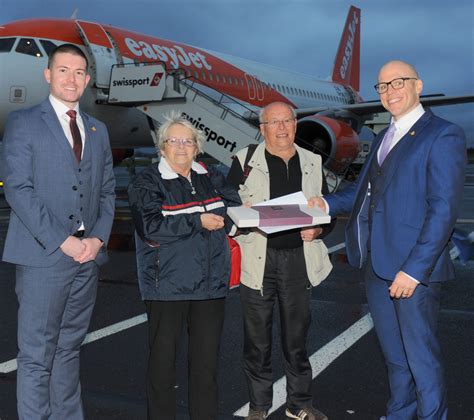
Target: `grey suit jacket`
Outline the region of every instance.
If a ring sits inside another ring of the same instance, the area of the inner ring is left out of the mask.
[[[32,108],[11,113],[7,121],[4,136],[3,167],[5,196],[12,210],[3,256],[3,261],[35,267],[44,267],[54,265],[63,254],[59,247],[69,235],[73,234],[77,229],[76,221],[71,216],[77,211],[79,198],[77,168],[71,148],[49,99]],[[81,112],[85,130],[85,143],[90,146],[91,156],[91,198],[84,213],[85,237],[98,237],[107,243],[109,237],[114,215],[115,195],[115,183],[112,165],[112,157],[107,130],[104,124],[92,117]],[[106,261],[105,252],[100,252],[95,261],[100,264]]]

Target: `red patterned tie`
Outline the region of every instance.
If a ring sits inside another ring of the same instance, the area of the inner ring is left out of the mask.
[[[73,150],[78,162],[82,161],[81,160],[82,150],[82,143],[80,131],[77,124],[76,119],[76,110],[68,110],[67,114],[70,118],[70,123],[69,123],[72,136],[73,140]]]

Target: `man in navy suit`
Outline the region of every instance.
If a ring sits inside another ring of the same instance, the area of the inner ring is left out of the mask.
[[[50,97],[34,108],[14,112],[10,115],[5,128],[3,162],[5,181],[5,196],[11,208],[11,216],[3,256],[4,261],[16,264],[16,291],[19,303],[18,318],[18,348],[17,401],[19,418],[30,420],[42,419],[73,420],[84,418],[79,381],[79,350],[87,331],[95,301],[98,279],[98,266],[106,261],[105,246],[109,236],[114,216],[115,187],[110,146],[107,131],[104,124],[80,111],[78,103],[89,81],[87,58],[77,46],[64,44],[51,53],[44,75],[50,86]]]
[[[370,153],[356,183],[342,191],[317,200],[316,204],[334,214],[351,212],[346,228],[346,244],[350,264],[363,268],[368,303],[387,366],[391,395],[387,405],[387,420],[438,419],[447,419],[447,403],[441,351],[437,336],[437,322],[442,282],[455,277],[447,245],[455,224],[462,197],[466,159],[466,141],[461,129],[423,109],[419,99],[423,84],[414,68],[403,61],[390,61],[381,68],[376,88],[385,109],[391,114],[391,125],[375,139]]]

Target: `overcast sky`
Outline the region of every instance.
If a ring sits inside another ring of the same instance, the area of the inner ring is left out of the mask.
[[[414,64],[424,82],[424,94],[443,93],[447,95],[460,95],[474,92],[474,0],[458,0],[451,2],[444,0],[366,0],[362,1],[332,0],[63,0],[0,0],[0,23],[26,18],[43,17],[69,18],[76,8],[79,19],[101,22],[163,38],[174,40],[325,78],[331,75],[335,54],[350,4],[361,8],[361,96],[368,100],[378,99],[373,87],[380,67],[386,61],[397,58]],[[467,133],[470,145],[474,147],[474,104],[434,108],[435,113],[463,126]]]

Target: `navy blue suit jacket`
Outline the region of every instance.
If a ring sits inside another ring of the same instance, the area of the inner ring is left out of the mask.
[[[397,158],[390,161],[384,184],[372,215],[372,228],[370,232],[368,224],[369,200],[368,196],[369,170],[385,133],[385,129],[374,140],[371,151],[356,183],[342,191],[325,197],[329,205],[331,215],[352,211],[346,227],[346,243],[348,259],[351,265],[362,267],[367,255],[367,244],[370,239],[373,269],[379,277],[392,281],[398,271],[403,271],[423,283],[446,280],[453,277],[453,269],[447,246],[458,214],[463,190],[466,162],[466,141],[463,131],[457,126],[426,111],[408,132],[397,147]]]

